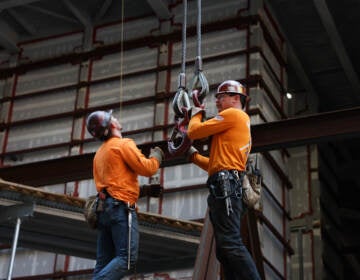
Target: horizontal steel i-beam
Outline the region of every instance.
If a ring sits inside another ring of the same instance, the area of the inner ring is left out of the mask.
[[[252,152],[259,152],[318,143],[324,141],[330,141],[353,137],[360,137],[360,107],[356,107],[350,109],[330,112],[302,117],[255,125],[252,126],[253,146]],[[92,178],[92,161],[94,153],[66,157],[50,160],[0,168],[0,178],[10,181],[33,186],[49,185]],[[171,157],[167,151],[167,141],[158,141],[137,146],[147,155],[151,147],[158,146],[162,148],[165,152],[165,160],[162,165],[163,167],[175,165],[187,162],[185,156],[175,157]],[[202,151],[204,146],[209,145],[208,141],[198,141],[193,144]]]

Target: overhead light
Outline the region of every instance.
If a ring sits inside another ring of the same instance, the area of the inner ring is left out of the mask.
[[[292,99],[292,94],[289,92],[287,92],[286,95],[287,99]]]

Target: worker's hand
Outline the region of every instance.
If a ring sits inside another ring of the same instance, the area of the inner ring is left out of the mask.
[[[200,113],[202,114],[202,118],[206,117],[205,116],[205,109],[201,107],[192,107],[191,110],[191,118],[195,115]]]
[[[191,93],[191,95],[193,102],[194,106],[197,107],[204,109],[205,109],[205,100],[203,100],[205,96],[203,98],[199,98],[201,93],[199,90],[200,89],[193,89]]]
[[[150,149],[150,153],[149,158],[155,157],[153,158],[156,158],[159,162],[159,164],[161,164],[165,156],[164,153],[161,148],[156,146],[156,147]]]
[[[191,160],[194,153],[199,153],[199,152],[194,146],[190,146],[190,147],[186,153],[186,157],[188,160],[189,161]]]
[[[162,194],[163,190],[163,187],[159,184],[151,184],[149,185],[144,185],[140,186],[140,197],[148,196],[153,197],[158,197]]]

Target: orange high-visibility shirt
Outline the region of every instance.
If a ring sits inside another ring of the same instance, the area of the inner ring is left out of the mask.
[[[124,138],[112,137],[103,143],[96,152],[93,162],[93,174],[96,187],[98,192],[105,188],[106,188],[108,193],[114,198],[126,202],[135,203],[138,199],[140,190],[138,180],[138,175],[150,177],[155,174],[159,167],[159,161],[155,158],[147,159],[138,148],[133,140],[128,138]]]
[[[198,153],[193,154],[192,161],[200,167],[208,172],[209,176],[221,170],[245,170],[247,159],[251,149],[251,143],[250,120],[249,116],[242,110],[235,108],[228,108],[219,113],[215,117],[203,122],[201,120],[203,115],[199,114],[192,117],[189,123],[187,133],[188,137],[193,140],[205,138],[211,136],[211,144],[209,157],[202,156]]]

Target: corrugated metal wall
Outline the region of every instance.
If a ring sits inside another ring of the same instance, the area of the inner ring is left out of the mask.
[[[182,22],[182,6],[178,4],[171,8],[176,17],[169,22],[160,22],[154,16],[124,22],[124,52],[120,53],[118,48],[84,60],[71,59],[64,62],[35,68],[0,81],[1,120],[5,125],[4,131],[0,132],[1,160],[2,165],[14,165],[84,153],[94,152],[99,146],[85,130],[84,124],[87,113],[97,109],[114,109],[114,114],[119,117],[123,125],[124,136],[133,138],[139,144],[168,139],[174,120],[171,102],[177,87],[177,77],[180,71],[181,42],[177,39],[148,44],[142,38],[179,30]],[[203,3],[203,20],[202,53],[205,73],[212,92],[206,97],[207,115],[212,117],[216,112],[213,93],[219,83],[227,79],[242,80],[248,87],[252,100],[247,109],[251,117],[252,124],[274,121],[287,117],[287,105],[283,95],[286,84],[285,60],[286,52],[284,41],[271,16],[261,2],[244,0],[240,1],[210,1]],[[290,279],[289,218],[289,209],[288,154],[281,149],[258,155],[259,165],[264,177],[264,188],[258,218],[258,226],[265,269],[266,279]],[[205,215],[207,190],[205,186],[207,174],[191,163],[162,168],[157,177],[166,190],[161,198],[142,199],[139,204],[142,211],[149,211],[181,219],[202,220]],[[58,270],[68,271],[92,268],[95,261],[20,249],[17,254],[14,276],[26,276],[54,272]],[[22,52],[17,61],[34,62],[62,57],[76,53],[80,54],[85,51],[82,44],[85,35],[81,32],[22,44]],[[98,47],[121,43],[121,22],[95,28],[93,46]],[[79,182],[69,182],[62,185],[44,186],[45,190],[85,197],[96,192],[91,179]],[[196,36],[189,36],[187,43],[187,57],[188,63],[186,74],[190,83],[193,75],[193,62],[196,55]],[[194,27],[196,23],[196,2],[190,1],[188,25]],[[191,268],[181,272],[169,272],[169,277],[191,277]],[[0,263],[5,264],[9,252],[0,250]],[[148,178],[140,178],[140,183],[146,183]]]

